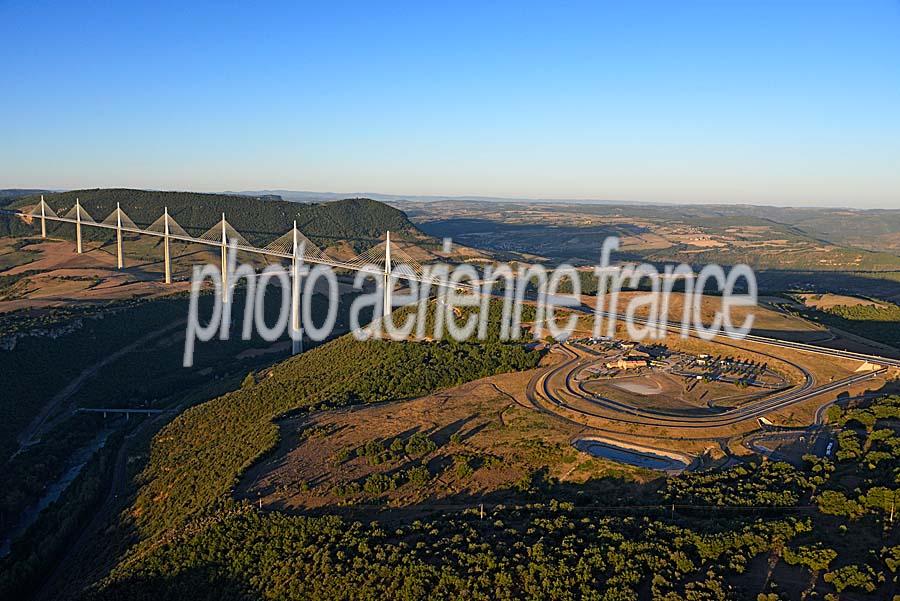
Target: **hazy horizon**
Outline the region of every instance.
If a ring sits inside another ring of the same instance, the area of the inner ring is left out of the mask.
[[[688,202],[671,201],[593,198],[546,198],[519,196],[489,196],[474,194],[460,195],[438,194],[401,194],[370,191],[350,191],[338,192],[327,190],[298,190],[282,188],[262,188],[235,190],[208,190],[165,188],[141,188],[133,186],[91,186],[75,188],[68,188],[41,186],[0,186],[0,190],[38,190],[56,193],[69,191],[113,188],[157,191],[162,192],[194,192],[208,194],[229,194],[246,196],[261,195],[281,195],[284,200],[298,202],[331,201],[350,198],[368,198],[385,202],[417,202],[465,201],[478,202],[603,204],[610,205],[684,206],[765,207],[784,209],[811,209],[869,211],[900,211],[900,206],[877,207],[853,206],[837,203],[829,205],[821,204],[784,204],[747,201],[723,202],[708,201]]]

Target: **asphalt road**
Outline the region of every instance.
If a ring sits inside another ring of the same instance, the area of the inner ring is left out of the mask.
[[[883,366],[900,367],[900,359],[895,359],[879,356],[836,349],[809,344],[749,334],[740,339],[770,346],[800,350],[835,357],[865,361]],[[644,325],[658,325],[657,322],[634,316],[632,321]],[[676,333],[681,331],[681,326],[666,324],[666,331]],[[576,309],[586,313],[594,313],[593,309],[587,305],[582,305]],[[698,332],[692,325],[689,329],[690,335],[697,336]],[[729,339],[720,333],[715,339],[716,343],[723,339]],[[607,312],[602,312],[598,314],[607,319],[613,316]],[[622,316],[617,314],[617,318]]]
[[[810,373],[798,365],[805,375],[804,383],[789,390],[746,403],[739,407],[725,410],[720,413],[703,415],[680,415],[675,413],[645,409],[598,396],[584,390],[574,376],[597,359],[586,358],[563,345],[559,347],[569,356],[566,361],[536,375],[525,390],[529,401],[534,406],[542,406],[541,397],[554,406],[587,416],[605,418],[640,425],[680,428],[705,429],[730,425],[764,415],[828,392],[841,389],[853,384],[870,379],[884,372],[886,368],[858,374],[816,387]],[[592,411],[590,406],[594,406],[605,411]],[[578,401],[577,406],[571,400]]]

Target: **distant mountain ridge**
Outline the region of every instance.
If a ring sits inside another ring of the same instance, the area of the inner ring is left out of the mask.
[[[757,218],[797,228],[810,236],[818,237],[831,243],[876,251],[883,250],[897,254],[900,250],[900,209],[872,208],[756,205],[751,203],[732,204],[631,201],[608,199],[584,199],[572,200],[548,198],[422,195],[397,195],[373,193],[338,193],[276,189],[236,192],[232,194],[256,196],[268,195],[299,203],[320,202],[355,196],[362,196],[384,202],[415,215],[416,206],[427,205],[477,203],[478,210],[493,206],[500,210],[507,206],[548,206],[561,211],[565,206],[576,207],[579,212],[596,212],[601,215],[615,213],[621,210],[623,214],[636,217],[677,215],[685,219],[732,218]]]
[[[256,197],[232,194],[218,194],[120,189],[90,189],[44,194],[45,201],[57,214],[63,214],[73,207],[77,198],[85,210],[97,221],[102,220],[116,208],[116,202],[139,225],[146,226],[161,216],[165,206],[177,222],[193,235],[201,234],[220,221],[223,211],[229,223],[253,244],[263,245],[290,230],[295,219],[299,229],[321,248],[345,242],[358,251],[367,248],[389,231],[401,237],[428,238],[413,225],[402,211],[372,199],[356,198],[313,204],[300,204],[265,196]],[[4,218],[0,223],[0,235],[29,235],[34,229]],[[10,208],[26,208],[39,202],[40,195],[30,195],[19,198],[10,204]]]
[[[364,197],[389,203],[394,202],[420,202],[475,201],[501,204],[508,203],[524,204],[587,205],[658,208],[669,210],[675,207],[685,210],[697,209],[701,211],[716,210],[726,213],[736,213],[740,214],[770,211],[779,216],[800,216],[824,212],[833,213],[848,211],[855,213],[896,213],[900,214],[900,210],[891,208],[861,208],[852,206],[851,201],[845,207],[807,205],[801,206],[770,204],[755,204],[751,202],[720,203],[714,202],[689,202],[592,198],[568,198],[516,196],[463,195],[419,194],[387,194],[375,192],[341,192],[274,189],[261,189],[259,190],[231,191],[222,192],[226,194],[253,196],[276,196],[287,201],[298,202],[320,202],[353,197]]]
[[[506,202],[523,202],[527,203],[544,202],[632,205],[656,204],[651,202],[619,200],[578,200],[544,199],[521,197],[499,197],[476,195],[409,195],[387,194],[372,192],[325,192],[279,189],[263,189],[265,190],[226,191],[222,194],[254,196],[269,196],[276,197],[293,202],[323,202],[352,197],[364,197],[388,203],[405,201],[428,202],[455,201]]]

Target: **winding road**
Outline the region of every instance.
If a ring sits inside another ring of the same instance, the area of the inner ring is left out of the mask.
[[[855,374],[843,379],[817,386],[813,375],[804,367],[783,357],[758,350],[754,352],[789,364],[803,375],[804,381],[798,385],[717,413],[689,414],[648,409],[602,397],[586,390],[576,376],[583,369],[596,362],[599,358],[588,351],[581,354],[565,343],[558,347],[568,358],[562,363],[537,373],[527,385],[526,394],[529,403],[538,409],[563,417],[560,412],[546,408],[564,409],[583,416],[603,418],[638,425],[696,429],[707,429],[731,425],[800,403],[826,393],[842,389],[885,373],[889,367],[900,367],[900,360],[750,334],[742,339],[773,348],[784,348],[831,357],[861,361],[874,365],[875,369]],[[657,322],[634,316],[634,321],[644,325],[657,326]],[[575,309],[584,313],[594,313],[594,308],[586,304]],[[665,329],[670,332],[681,332],[680,325],[665,324]],[[715,342],[720,345],[742,348],[721,340],[721,336]],[[598,315],[608,319],[617,317],[601,310]],[[693,337],[698,337],[698,332],[692,325],[688,333]]]
[[[579,372],[597,361],[597,357],[585,357],[563,344],[559,348],[568,358],[561,363],[536,374],[527,387],[526,394],[530,403],[537,407],[543,407],[545,403],[585,416],[604,418],[637,425],[695,429],[707,429],[731,425],[769,413],[832,391],[838,390],[875,377],[885,372],[887,368],[883,367],[817,386],[810,372],[801,366],[790,363],[804,374],[804,383],[787,390],[746,403],[738,407],[711,414],[695,414],[691,415],[648,409],[602,397],[586,391],[576,377]]]
[[[826,356],[863,361],[885,366],[900,367],[900,359],[886,357],[826,347],[805,343],[751,334],[747,334],[743,338],[733,340],[744,340],[770,346],[805,351]],[[658,327],[664,326],[665,330],[672,333],[679,333],[683,330],[680,325],[662,324],[654,320],[634,316],[630,318],[636,323],[643,325]],[[622,316],[603,311],[596,313],[606,319],[616,319]],[[594,314],[594,309],[588,305],[583,304],[579,307],[574,308],[579,311]],[[691,336],[698,337],[699,330],[692,324],[688,329]],[[716,338],[722,338],[723,334],[719,334]],[[716,343],[722,343],[718,339]]]

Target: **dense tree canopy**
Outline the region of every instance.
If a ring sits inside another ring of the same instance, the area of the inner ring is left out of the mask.
[[[544,489],[538,503],[493,506],[482,517],[476,507],[426,519],[364,524],[335,516],[312,517],[263,512],[213,493],[209,472],[240,463],[225,452],[241,445],[216,446],[220,435],[235,441],[238,397],[245,402],[249,421],[260,421],[254,405],[265,406],[266,416],[286,405],[236,394],[190,412],[157,437],[157,449],[137,511],[156,543],[137,547],[89,597],[95,599],[137,598],[416,599],[745,599],[790,599],[807,589],[820,594],[850,591],[887,597],[895,590],[900,551],[891,513],[899,496],[900,438],[895,436],[900,397],[890,397],[830,412],[836,426],[852,433],[860,450],[837,460],[808,456],[803,466],[757,461],[730,469],[671,477],[633,500],[634,512],[606,514],[602,497],[578,503],[547,501],[554,489]],[[367,374],[380,373],[379,386],[333,385],[314,398],[320,406],[373,400],[406,393],[414,384],[390,378],[381,366],[417,361],[428,367],[438,358],[485,373],[496,368],[453,346],[379,343],[375,350],[388,361],[367,359]],[[291,367],[292,378],[269,389],[278,398],[292,398],[306,386],[300,372],[314,373],[321,362],[336,359],[326,348],[317,357]],[[780,589],[780,570],[771,578],[758,557],[770,557],[792,570],[805,570],[811,577],[792,576]],[[358,451],[375,457],[405,450],[402,444],[371,442]],[[344,358],[359,358],[357,344],[343,339],[331,347]],[[379,492],[395,485],[395,476],[365,482],[366,489]],[[268,442],[275,432],[248,424],[238,427]],[[180,510],[185,519],[179,527],[165,515]],[[412,452],[429,441],[423,437],[405,451]],[[201,447],[219,449],[208,456]],[[885,454],[875,462],[872,453]],[[853,537],[843,535],[853,526]]]

